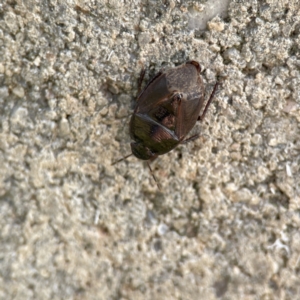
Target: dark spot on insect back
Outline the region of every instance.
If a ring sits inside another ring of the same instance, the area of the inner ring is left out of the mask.
[[[168,128],[169,129],[174,130],[175,126],[175,116],[171,113],[166,108],[161,106],[157,111],[155,114],[155,119],[162,125]]]
[[[177,112],[179,104],[182,98],[182,94],[176,93],[173,97],[172,101],[171,101],[167,104],[163,106],[159,106],[154,113],[154,118],[162,125],[171,130],[175,130],[176,122],[176,118],[175,116]]]
[[[161,124],[171,130],[174,130],[175,128],[175,124],[176,120],[174,115],[168,114],[170,115],[167,115],[162,121],[161,119]]]
[[[167,109],[165,107],[159,106],[157,111],[155,113],[155,117],[157,121],[161,121],[169,115],[169,113]]]

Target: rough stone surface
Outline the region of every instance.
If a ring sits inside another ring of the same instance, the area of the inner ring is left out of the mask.
[[[166,0],[127,0],[71,1],[1,0],[0,8],[0,299],[231,299],[299,299],[300,287],[300,5],[298,0],[257,1],[231,0],[227,12],[209,20],[204,31],[195,20],[205,11],[206,1]],[[180,147],[152,162],[152,168],[162,187],[159,191],[145,164],[133,157],[112,166],[112,162],[130,152],[128,123],[137,90],[137,80],[142,67],[147,67],[146,80],[160,69],[177,65],[191,59],[201,62],[208,96],[218,77],[223,80],[222,88],[211,106],[204,122],[197,124],[192,132],[202,132],[201,138]]]

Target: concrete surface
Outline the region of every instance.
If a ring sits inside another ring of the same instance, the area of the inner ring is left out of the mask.
[[[216,15],[203,25],[204,16],[215,9],[203,1],[150,0],[68,1],[2,0],[0,6],[0,294],[0,299],[244,299],[300,299],[300,22],[300,4],[297,0],[231,1],[226,8],[215,6]],[[218,77],[224,80],[222,88],[211,106],[204,122],[197,124],[192,133],[202,132],[201,138],[178,148],[154,161],[151,166],[162,187],[160,193],[144,163],[133,157],[111,167],[112,162],[130,152],[128,123],[137,90],[137,81],[142,66],[147,67],[146,81],[161,68],[174,66],[191,59],[201,62],[208,96]]]

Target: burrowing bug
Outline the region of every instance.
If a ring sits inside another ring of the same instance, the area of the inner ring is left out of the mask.
[[[187,135],[194,126],[197,120],[203,120],[204,117],[216,91],[218,84],[217,82],[201,116],[200,111],[204,103],[204,88],[200,73],[201,69],[199,63],[195,61],[189,61],[179,66],[165,71],[160,71],[146,86],[137,98],[137,103],[130,121],[130,135],[132,139],[131,146],[132,153],[114,163],[116,163],[132,155],[143,160],[151,160],[174,149],[177,145],[196,138],[198,134],[186,139]],[[151,169],[148,163],[151,173]]]

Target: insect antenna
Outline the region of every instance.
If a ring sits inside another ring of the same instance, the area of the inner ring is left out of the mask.
[[[152,170],[148,161],[147,160],[147,164],[151,174],[153,178],[156,183],[159,190],[161,191],[161,186],[157,180]]]
[[[132,152],[131,154],[129,154],[116,161],[111,164],[112,165],[114,165],[126,159],[131,156],[132,156]]]

